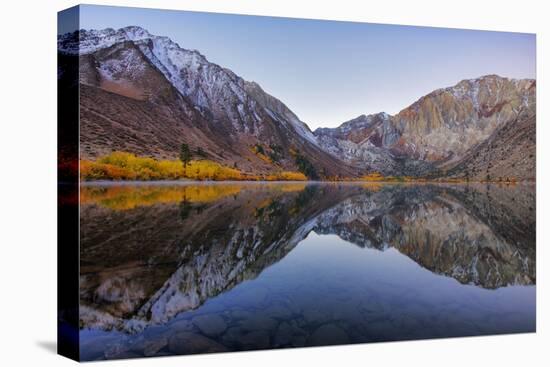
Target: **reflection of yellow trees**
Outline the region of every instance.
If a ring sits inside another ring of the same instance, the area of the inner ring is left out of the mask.
[[[306,183],[289,183],[287,184],[278,184],[280,185],[274,184],[270,184],[271,187],[276,187],[282,191],[283,192],[297,192],[302,191],[306,188]]]
[[[402,176],[384,176],[380,173],[375,171],[361,177],[358,181],[375,182],[422,182],[427,180],[418,177]]]
[[[363,183],[361,186],[370,192],[376,192],[382,189],[383,185],[382,183],[374,182],[366,182],[368,183]]]
[[[161,203],[178,203],[184,201],[192,203],[205,203],[214,201],[226,197],[235,195],[239,193],[243,187],[242,185],[209,185],[191,186],[184,185],[180,186],[85,186],[81,187],[80,196],[80,204],[95,204],[118,210],[126,210],[141,206],[149,206]]]
[[[124,185],[102,186],[82,186],[80,190],[80,204],[96,204],[116,210],[127,210],[142,206],[150,206],[155,204],[187,202],[192,203],[207,203],[236,195],[243,190],[267,190],[272,194],[302,191],[306,187],[306,183],[269,183],[250,186],[246,184],[235,183],[235,184],[161,185]]]

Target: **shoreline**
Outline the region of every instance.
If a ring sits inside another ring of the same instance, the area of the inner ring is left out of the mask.
[[[509,186],[518,185],[536,185],[536,181],[531,180],[517,181],[429,181],[425,180],[411,181],[370,181],[366,180],[334,181],[311,180],[303,181],[290,181],[280,180],[276,181],[260,180],[221,180],[217,181],[211,180],[96,180],[94,181],[79,181],[79,186],[104,186],[127,185],[179,185],[183,186],[190,185],[208,185],[231,184],[302,184],[306,185],[311,184],[382,184],[386,185],[391,184],[396,184],[403,185],[412,184],[416,185],[423,184],[443,184],[468,185],[473,184],[477,185],[481,184]]]

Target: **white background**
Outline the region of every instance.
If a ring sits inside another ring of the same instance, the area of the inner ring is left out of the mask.
[[[24,365],[31,366],[68,365],[74,363],[55,354],[56,328],[56,12],[77,3],[72,1],[42,1],[6,0],[1,3],[0,76],[0,186],[1,290],[0,313],[0,364],[4,366]],[[266,15],[495,30],[537,33],[537,91],[538,95],[537,130],[537,300],[537,334],[452,339],[274,351],[163,358],[108,362],[103,365],[134,365],[179,366],[187,364],[209,366],[222,366],[339,365],[393,365],[400,364],[430,366],[531,366],[546,365],[550,362],[548,266],[550,250],[546,249],[549,237],[548,195],[549,177],[550,122],[548,118],[548,90],[550,30],[548,13],[543,0],[487,1],[456,0],[452,1],[402,0],[364,1],[338,0],[332,1],[266,0],[116,1],[92,1],[98,4],[119,5]]]

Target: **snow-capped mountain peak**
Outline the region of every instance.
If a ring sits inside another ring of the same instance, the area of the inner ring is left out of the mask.
[[[318,141],[307,125],[280,101],[267,93],[256,83],[248,82],[229,69],[211,62],[198,51],[184,48],[168,37],[157,36],[140,27],[131,26],[119,29],[85,30],[58,36],[58,50],[61,55],[80,57],[88,69],[81,77],[81,82],[91,86],[97,86],[111,92],[143,99],[160,101],[163,92],[155,88],[151,80],[161,78],[184,98],[177,103],[185,105],[184,109],[197,111],[207,123],[197,127],[209,136],[218,135],[222,146],[210,152],[225,160],[230,158],[224,152],[231,146],[239,145],[237,154],[228,163],[233,165],[243,161],[243,154],[249,154],[257,145],[263,145],[277,161],[271,169],[296,169],[295,157],[298,151],[301,157],[305,155],[325,173],[338,175],[342,172],[354,175],[354,171],[320,148]],[[254,160],[248,159],[245,165]]]

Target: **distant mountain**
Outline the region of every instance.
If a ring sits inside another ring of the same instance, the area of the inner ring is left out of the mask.
[[[434,170],[434,166],[430,163],[412,159],[413,158],[399,153],[392,149],[401,136],[394,125],[391,116],[385,112],[372,115],[362,115],[344,123],[337,128],[318,128],[314,133],[317,137],[320,145],[327,151],[346,162],[366,172],[376,171],[386,175],[405,175],[418,176]]]
[[[210,62],[197,51],[184,49],[168,38],[152,35],[142,28],[133,26],[120,29],[83,30],[58,37],[58,48],[61,66],[65,58],[79,57],[80,64],[81,146],[81,158],[95,158],[117,149],[155,157],[177,157],[181,143],[185,142],[195,150],[200,148],[207,158],[247,171],[266,172],[282,169],[297,170],[303,162],[314,167],[310,176],[327,175],[355,176],[357,171],[321,149],[309,128],[280,101],[266,93],[255,83],[245,81],[230,70]],[[60,79],[65,74],[60,70]]]
[[[247,172],[264,173],[280,170],[301,170],[311,178],[342,177],[356,177],[376,171],[384,175],[440,178],[507,179],[534,180],[535,157],[536,81],[528,79],[517,80],[491,75],[460,82],[452,87],[435,90],[393,116],[386,113],[359,116],[335,128],[320,128],[313,132],[281,101],[265,92],[257,83],[245,81],[230,70],[210,62],[198,51],[184,49],[168,38],[152,35],[143,28],[132,26],[119,29],[85,30],[58,36],[59,68],[58,73],[61,84],[77,71],[68,69],[76,57],[79,61],[80,133],[80,158],[91,159],[119,150],[160,158],[177,158],[181,143],[187,143],[195,154]]]
[[[532,128],[528,134],[523,134],[513,144],[531,149],[530,140],[534,150],[534,126],[536,110],[536,81],[527,79],[521,80],[503,78],[495,75],[489,75],[476,79],[464,80],[452,87],[437,90],[423,97],[394,116],[383,113],[368,116],[362,115],[333,129],[321,128],[314,132],[323,148],[345,161],[370,171],[375,170],[386,174],[419,176],[433,174],[445,176],[447,171],[456,166],[455,175],[459,175],[457,165],[470,155],[475,155],[474,150],[493,135],[499,129],[513,130],[526,119],[532,122]],[[533,178],[534,171],[522,170],[510,172],[522,178]],[[530,163],[524,162],[525,167],[534,167],[534,154]],[[515,155],[512,160],[520,158]]]

